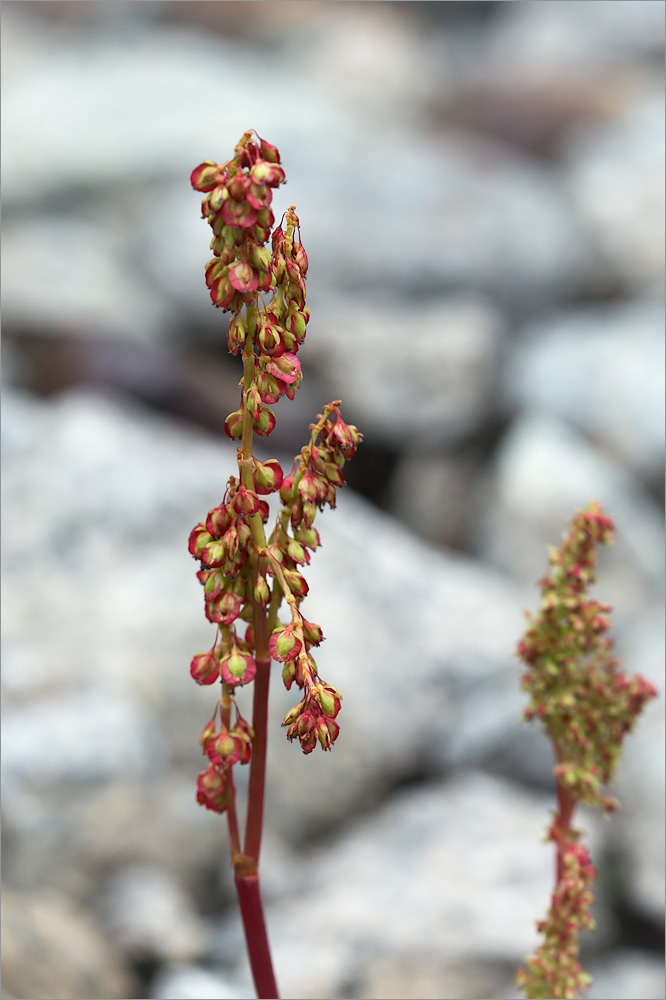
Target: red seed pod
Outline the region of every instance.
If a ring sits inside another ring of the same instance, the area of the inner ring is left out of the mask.
[[[270,163],[280,163],[281,161],[280,155],[277,147],[260,138],[259,154],[262,158]]]
[[[209,511],[206,520],[205,525],[206,529],[213,538],[217,539],[221,538],[236,520],[236,516],[232,508],[223,503]]]
[[[283,480],[283,472],[278,461],[274,459],[262,463],[253,457],[252,460],[253,470],[252,472],[254,487],[257,493],[261,495],[266,495],[279,490]]]
[[[272,432],[276,424],[276,420],[274,412],[268,407],[262,407],[258,419],[252,423],[256,434],[261,437],[266,437]]]
[[[242,438],[243,422],[243,410],[240,409],[228,415],[225,421],[224,428],[225,434],[232,440]]]
[[[236,643],[230,652],[220,659],[220,672],[225,682],[233,686],[238,686],[246,684],[252,681],[256,674],[256,662],[250,653],[242,651]]]
[[[227,773],[212,766],[200,773],[197,779],[197,802],[208,809],[222,814],[227,806]]]
[[[212,535],[207,529],[205,523],[201,522],[192,529],[189,538],[188,545],[188,549],[191,555],[197,559],[201,559],[203,551],[212,539]]]
[[[193,679],[200,685],[209,685],[219,678],[220,665],[219,661],[213,652],[196,654],[191,661],[190,672]]]
[[[298,656],[302,648],[302,643],[296,634],[295,623],[293,620],[289,625],[283,627],[279,627],[274,630],[269,640],[269,651],[274,659],[280,662],[284,662],[293,659]]]
[[[193,170],[190,177],[190,183],[195,190],[202,192],[207,192],[211,190],[224,180],[224,172],[222,167],[213,161],[204,161]]]

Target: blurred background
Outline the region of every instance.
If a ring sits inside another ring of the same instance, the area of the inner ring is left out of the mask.
[[[342,733],[333,754],[304,757],[278,725],[293,698],[274,683],[263,880],[281,995],[296,998],[510,998],[514,968],[537,943],[534,922],[546,912],[553,878],[552,849],[541,842],[553,803],[550,748],[539,732],[521,723],[520,666],[513,653],[547,556],[574,510],[598,498],[618,525],[618,543],[602,556],[598,597],[613,603],[617,648],[628,671],[644,673],[663,691],[664,4],[653,0],[557,2],[10,2],[3,3],[3,553],[4,817],[3,998],[235,998],[252,996],[228,862],[225,822],[194,805],[200,734],[215,696],[191,683],[189,658],[212,641],[186,544],[190,528],[219,501],[236,456],[221,427],[237,404],[238,362],[226,355],[225,317],[210,304],[202,277],[210,240],[188,174],[203,158],[225,161],[249,126],[280,148],[289,183],[277,197],[276,215],[295,201],[310,262],[303,385],[293,403],[280,403],[268,451],[288,465],[324,402],[337,397],[365,435],[336,510],[317,521],[324,543],[310,567],[306,613],[328,636],[317,659],[323,676],[343,691]],[[630,737],[616,792],[624,807],[610,822],[580,814],[598,869],[597,933],[585,936],[584,965],[596,976],[591,998],[664,997],[664,712],[660,698]]]

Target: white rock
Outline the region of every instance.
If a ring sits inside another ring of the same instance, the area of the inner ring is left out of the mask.
[[[115,871],[101,896],[100,905],[108,933],[122,951],[136,960],[184,962],[195,960],[204,953],[207,941],[206,927],[203,921],[193,910],[189,899],[171,875],[165,870],[151,864],[134,864]]]
[[[535,581],[542,576],[546,565],[546,544],[558,544],[575,511],[598,499],[617,524],[616,544],[602,555],[599,591],[600,599],[610,601],[615,607],[614,619],[618,626],[633,619],[654,601],[663,588],[663,569],[656,555],[663,545],[662,518],[655,505],[630,475],[595,449],[573,429],[537,410],[529,410],[514,422],[501,443],[494,467],[490,472],[487,495],[479,503],[479,529],[475,539],[477,550],[498,565],[522,579]]]
[[[645,289],[662,282],[664,267],[664,139],[662,126],[664,118],[664,98],[662,82],[657,79],[651,94],[637,107],[630,107],[623,119],[578,137],[571,144],[568,157],[570,187],[582,218],[595,239],[600,257],[606,267],[631,289]]]
[[[221,973],[198,966],[182,965],[171,965],[157,973],[151,982],[150,991],[151,1000],[247,1000],[255,995],[246,985],[230,979]]]
[[[486,300],[470,296],[454,296],[435,304],[409,308],[389,303],[373,306],[362,301],[347,300],[342,308],[328,308],[311,345],[310,355],[318,365],[328,394],[344,385],[344,404],[354,420],[367,435],[403,447],[417,440],[420,447],[454,441],[476,429],[488,412],[500,344],[501,322],[498,313]]]
[[[663,370],[664,366],[663,303],[648,300],[612,307],[598,307],[545,319],[525,330],[504,375],[505,391],[510,402],[551,413],[576,426],[628,465],[649,476],[660,475],[663,464],[664,436]]]

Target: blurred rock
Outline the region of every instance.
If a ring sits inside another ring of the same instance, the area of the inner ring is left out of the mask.
[[[563,314],[537,323],[524,330],[504,373],[504,384],[508,399],[515,404],[549,413],[575,425],[600,446],[650,480],[660,479],[663,471],[664,429],[663,375],[664,363],[664,305],[658,301],[646,300],[637,302]]]
[[[593,977],[593,982],[586,994],[589,1000],[623,1000],[630,998],[645,1000],[661,1000],[665,991],[663,960],[657,955],[645,951],[623,949],[615,953],[589,964],[589,970]]]
[[[664,922],[664,886],[666,875],[664,832],[664,799],[666,795],[665,760],[666,742],[663,702],[666,691],[663,607],[649,615],[645,616],[631,629],[618,650],[628,671],[642,674],[657,687],[658,698],[647,706],[633,733],[627,739],[627,752],[619,768],[617,792],[621,807],[610,828],[611,842],[621,863],[624,896],[633,908],[659,926]]]
[[[455,997],[461,1000],[473,1000],[482,996],[491,1000],[499,995],[498,988],[509,977],[503,964],[483,962],[476,959],[465,962],[451,962],[442,957],[438,962],[431,954],[401,955],[395,956],[367,957],[356,994],[366,1000],[383,1000],[391,996],[424,1000],[439,1000],[443,997]]]
[[[134,234],[127,224],[135,219],[135,211],[119,191],[116,195],[102,210],[90,207],[85,215],[76,211],[23,216],[7,223],[4,234],[6,259],[3,268],[7,330],[37,331],[55,334],[79,333],[91,338],[111,334],[118,339],[143,342],[165,336],[171,327],[171,314],[134,262],[137,252]],[[35,273],[35,257],[45,245],[51,249],[49,267],[41,269],[37,280]],[[39,295],[35,290],[39,280]]]
[[[648,0],[614,0],[613,4],[598,0],[587,0],[574,4],[563,4],[555,0],[543,0],[537,4],[507,5],[499,8],[500,15],[490,36],[491,41],[489,57],[501,65],[546,69],[558,74],[587,73],[599,63],[617,64],[645,53],[661,58],[664,18],[663,7]]]
[[[619,121],[582,133],[571,142],[568,152],[570,188],[581,216],[593,237],[599,254],[606,268],[629,291],[647,289],[663,281],[664,265],[664,100],[662,75],[655,81],[652,94],[637,107],[631,107]]]
[[[18,893],[6,888],[3,892],[2,921],[3,956],[3,996],[30,997],[48,997],[54,1000],[114,1000],[136,995],[137,988],[120,954],[96,925],[89,912],[79,909],[66,897],[43,888],[32,894]]]
[[[212,971],[195,965],[170,965],[158,973],[151,982],[150,993],[151,1000],[247,1000],[254,997],[254,991],[228,978],[218,971]]]
[[[477,533],[469,539],[479,554],[521,579],[536,581],[543,573],[547,559],[546,545],[558,543],[574,512],[594,499],[598,499],[616,523],[618,531],[616,544],[602,555],[600,595],[615,606],[614,621],[618,629],[656,602],[663,589],[663,569],[654,556],[663,546],[663,520],[656,506],[631,476],[592,446],[572,428],[536,410],[529,410],[514,422],[502,441],[489,477],[486,492],[478,497]]]
[[[327,394],[344,385],[344,405],[368,438],[384,440],[404,448],[416,440],[421,448],[460,440],[474,431],[487,416],[493,401],[491,391],[498,359],[501,335],[501,318],[487,301],[474,297],[450,297],[435,305],[418,305],[412,309],[389,302],[373,305],[366,300],[347,300],[343,308],[335,307],[326,310],[317,332],[308,343],[310,357],[317,365]],[[418,339],[418,354],[411,345]]]
[[[393,515],[424,539],[447,547],[462,548],[466,542],[469,501],[474,481],[475,463],[465,456],[418,454],[408,454],[401,459],[391,483],[389,502],[389,509]]]
[[[206,928],[202,919],[194,913],[191,902],[172,875],[164,869],[148,864],[122,867],[114,873],[101,897],[99,903],[105,926],[111,938],[123,952],[139,962],[154,961],[186,962],[198,959],[206,949]]]

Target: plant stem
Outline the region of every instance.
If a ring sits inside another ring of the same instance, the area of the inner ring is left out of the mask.
[[[266,623],[266,615],[257,603],[253,601],[257,675],[254,682],[253,713],[252,725],[254,733],[250,766],[247,819],[245,839],[245,855],[258,866],[262,834],[266,767],[267,743],[267,724],[271,658],[267,648],[268,642]]]
[[[258,1000],[275,1000],[279,997],[273,969],[265,922],[258,877],[257,873],[244,875],[237,874],[235,880],[246,940],[249,959]]]
[[[571,823],[577,800],[563,784],[561,778],[557,777],[557,796],[558,810],[555,820],[554,826],[560,834],[556,841],[556,885],[560,882],[564,874],[564,865],[563,858],[567,833],[571,830]],[[557,762],[561,763],[561,755],[559,746],[555,743],[555,754]]]

